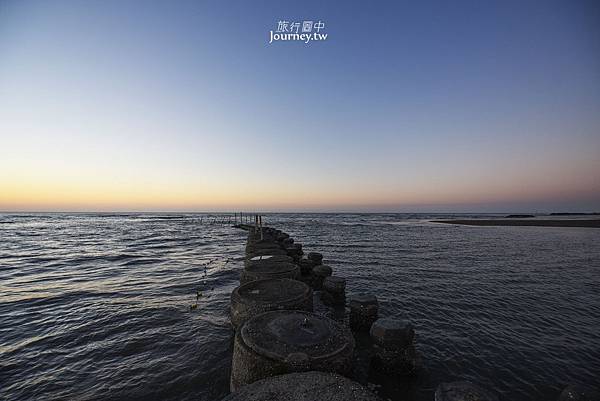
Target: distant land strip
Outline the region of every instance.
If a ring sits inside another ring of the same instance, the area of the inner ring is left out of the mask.
[[[432,222],[438,223],[455,224],[475,226],[530,226],[553,227],[573,227],[596,228],[600,228],[600,219],[541,219],[537,220],[513,219],[453,219],[451,220],[433,220]]]

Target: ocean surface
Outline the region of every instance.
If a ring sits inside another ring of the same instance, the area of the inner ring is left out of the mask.
[[[228,215],[188,214],[0,214],[0,400],[218,400],[227,394],[233,335],[228,320],[229,293],[238,285],[246,234],[226,224]],[[319,251],[337,275],[347,278],[347,296],[360,292],[374,293],[380,300],[380,316],[404,316],[412,320],[417,332],[416,344],[423,363],[415,379],[385,382],[378,390],[392,400],[431,401],[437,383],[462,379],[477,382],[498,392],[505,401],[554,400],[565,385],[572,383],[600,384],[600,229],[532,227],[471,227],[429,223],[429,219],[463,217],[468,215],[357,214],[276,214],[265,216],[266,223],[290,233],[308,251]]]

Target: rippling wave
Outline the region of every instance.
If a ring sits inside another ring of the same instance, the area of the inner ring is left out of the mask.
[[[117,399],[172,400],[217,400],[227,394],[232,337],[228,318],[229,294],[237,284],[245,242],[245,232],[214,222],[227,221],[228,216],[199,214],[21,214],[0,214],[0,398],[11,400]],[[292,234],[309,251],[320,251],[336,273],[348,279],[348,293],[371,292],[379,297],[382,315],[408,316],[414,323],[423,366],[416,382],[385,381],[381,392],[393,399],[430,400],[438,382],[465,379],[493,388],[507,400],[552,400],[568,382],[598,384],[600,365],[600,230],[571,228],[505,227],[466,227],[428,223],[429,219],[443,216],[383,214],[282,214],[266,216],[267,222]]]

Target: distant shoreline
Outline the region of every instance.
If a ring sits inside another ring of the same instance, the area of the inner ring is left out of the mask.
[[[548,227],[570,227],[593,228],[600,228],[600,219],[533,219],[529,220],[523,219],[453,219],[449,220],[432,220],[433,223],[439,223],[478,226],[525,226]]]

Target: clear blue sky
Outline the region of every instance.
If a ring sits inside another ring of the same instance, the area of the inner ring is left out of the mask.
[[[445,1],[434,2],[210,1],[0,1],[0,186],[0,210],[257,210],[509,211],[600,210],[600,3],[596,1]],[[267,42],[278,21],[323,20],[325,42]]]

